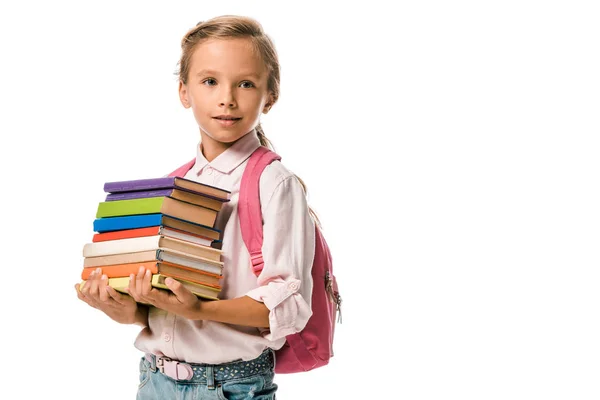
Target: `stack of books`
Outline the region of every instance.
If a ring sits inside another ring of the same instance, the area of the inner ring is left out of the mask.
[[[91,243],[86,243],[83,249],[84,265],[81,277],[84,282],[96,268],[100,267],[103,274],[107,275],[109,285],[122,293],[129,284],[130,274],[137,274],[141,266],[152,272],[152,286],[168,290],[165,280],[168,276],[179,281],[194,294],[205,299],[216,300],[220,291],[223,265],[221,258],[221,232],[214,227],[223,204],[230,201],[230,191],[178,177],[109,182],[105,183],[104,190],[107,194],[105,201],[99,203],[93,226],[95,232]]]

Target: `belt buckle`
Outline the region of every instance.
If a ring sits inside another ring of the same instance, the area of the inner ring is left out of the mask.
[[[170,362],[173,360],[167,357],[157,357],[156,360],[156,366],[159,371],[164,374],[164,362]]]

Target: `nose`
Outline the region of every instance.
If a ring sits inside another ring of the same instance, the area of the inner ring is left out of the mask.
[[[221,95],[220,107],[228,107],[232,108],[236,106],[236,104],[233,91],[226,87]]]

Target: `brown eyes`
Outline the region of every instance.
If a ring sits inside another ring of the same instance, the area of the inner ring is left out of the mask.
[[[217,83],[215,79],[211,78],[209,78],[202,81],[202,84],[209,86],[213,86]],[[240,83],[240,87],[245,88],[250,88],[255,87],[253,83],[249,81],[244,81]]]

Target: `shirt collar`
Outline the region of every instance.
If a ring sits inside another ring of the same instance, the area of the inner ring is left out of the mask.
[[[209,163],[201,152],[202,144],[200,141],[198,145],[195,164],[193,168],[196,175],[199,175],[203,168],[208,165],[224,174],[228,174],[249,158],[254,151],[260,146],[260,141],[255,129],[250,132],[238,140],[230,147],[210,162]]]

